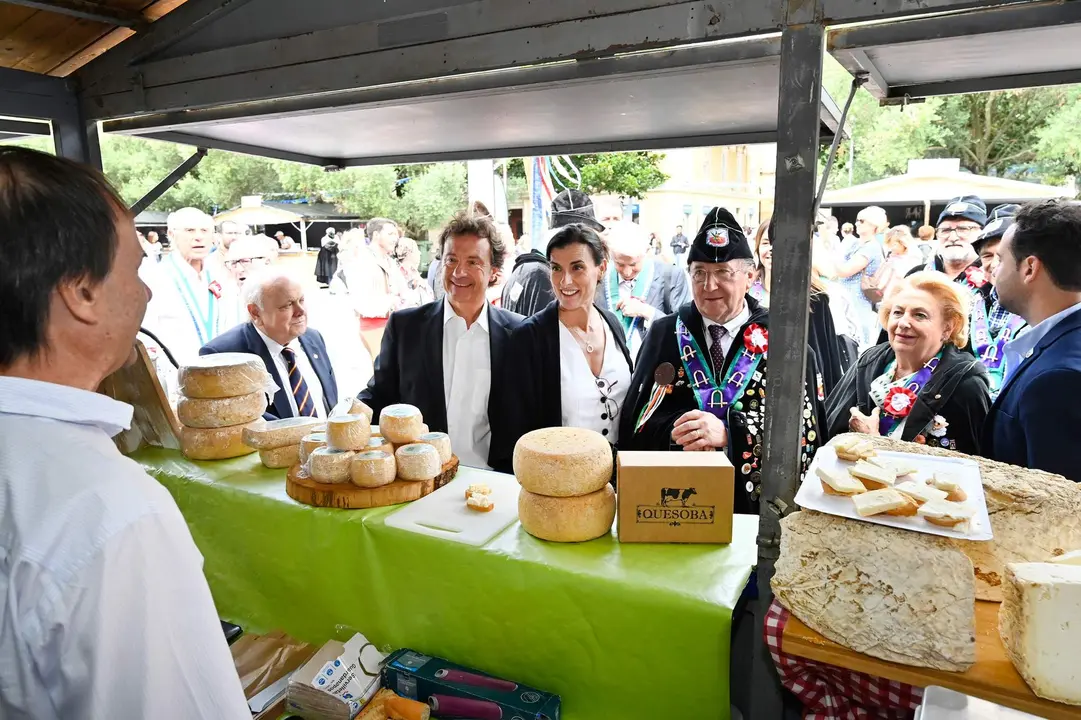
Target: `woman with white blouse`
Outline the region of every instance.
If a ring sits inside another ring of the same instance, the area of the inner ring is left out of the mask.
[[[539,428],[558,426],[584,428],[596,431],[613,444],[617,442],[622,405],[630,384],[633,365],[617,317],[593,304],[607,265],[607,248],[597,230],[582,223],[561,228],[548,242],[547,253],[556,300],[513,331],[509,343],[506,377],[502,378],[512,399],[499,422],[493,424],[493,453],[498,446],[500,455],[511,458],[515,442],[526,433]]]

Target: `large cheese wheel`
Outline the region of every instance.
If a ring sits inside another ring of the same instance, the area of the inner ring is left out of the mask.
[[[366,449],[371,433],[371,427],[368,418],[362,414],[351,414],[328,418],[326,432],[327,446],[334,449],[358,451]]]
[[[216,428],[248,423],[260,418],[267,407],[266,396],[262,390],[251,394],[228,398],[203,399],[180,397],[177,406],[177,417],[182,424],[194,428]]]
[[[381,487],[395,481],[397,471],[395,457],[388,452],[378,451],[370,451],[356,454],[351,461],[350,472],[352,483],[360,487],[370,488]]]
[[[613,461],[611,446],[603,436],[595,431],[576,428],[552,427],[533,431],[521,437],[515,445],[513,456],[513,468],[515,476],[523,488],[532,493],[556,497],[568,497],[584,495],[595,492],[604,487],[612,479]]]
[[[326,446],[327,442],[325,433],[310,433],[303,438],[300,444],[299,463],[306,463],[310,455],[315,449]]]
[[[441,472],[442,465],[440,461],[438,452],[432,445],[417,443],[400,446],[395,452],[398,476],[401,480],[416,481],[421,481],[433,479]]]
[[[275,469],[289,468],[299,462],[300,449],[300,445],[292,445],[279,448],[259,451],[260,459],[263,465],[268,468]]]
[[[430,432],[422,435],[417,439],[419,443],[431,445],[436,448],[439,454],[441,464],[445,465],[452,459],[452,448],[450,438],[448,434],[440,432]]]
[[[350,463],[355,454],[353,451],[341,451],[323,447],[312,452],[308,460],[309,471],[311,478],[317,482],[333,484],[348,482],[350,478]]]
[[[181,449],[185,456],[194,460],[218,460],[238,457],[252,453],[254,449],[244,443],[243,438],[246,432],[266,423],[260,419],[251,423],[221,428],[203,429],[182,426],[180,439]]]
[[[614,520],[616,509],[616,493],[607,482],[601,490],[586,495],[574,497],[550,497],[533,493],[523,489],[519,494],[519,517],[522,527],[534,537],[555,542],[581,542],[595,539],[609,533]]]
[[[270,382],[270,377],[261,358],[257,355],[245,353],[221,353],[202,356],[187,365],[180,368],[178,372],[178,381],[181,394],[188,398],[211,399],[242,396],[266,390]]]
[[[307,434],[323,430],[326,422],[318,418],[308,417],[291,417],[267,422],[260,427],[254,428],[244,434],[244,442],[254,449],[273,449],[290,445],[298,445]]]
[[[423,419],[419,409],[411,405],[401,404],[386,406],[381,412],[379,426],[382,435],[396,445],[401,445],[413,443],[423,434]]]

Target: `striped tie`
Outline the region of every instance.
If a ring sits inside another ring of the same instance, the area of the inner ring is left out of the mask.
[[[298,411],[298,416],[314,417],[317,415],[314,403],[310,395],[309,388],[300,371],[296,359],[296,354],[291,348],[285,347],[282,351],[282,355],[285,360],[288,371],[288,378]]]

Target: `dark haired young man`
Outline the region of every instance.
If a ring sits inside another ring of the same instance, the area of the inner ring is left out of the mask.
[[[999,247],[1000,263],[996,272],[996,287],[1001,305],[1027,322],[1030,329],[1005,346],[1006,377],[1004,386],[988,417],[983,446],[988,457],[1004,462],[1060,474],[1081,482],[1081,443],[1077,443],[1077,428],[1081,426],[1081,204],[1069,201],[1053,200],[1025,205],[1016,215],[1014,225],[1007,230]]]
[[[129,211],[101,174],[75,163],[23,148],[0,147],[0,276],[0,500],[0,718],[74,719],[168,717],[241,719],[251,717],[202,570],[202,558],[171,495],[135,463],[121,455],[110,438],[130,426],[134,408],[95,392],[103,379],[133,359],[133,345],[151,294],[137,274],[143,255]]]

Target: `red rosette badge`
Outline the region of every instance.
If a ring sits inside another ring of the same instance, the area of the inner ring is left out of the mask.
[[[769,337],[767,329],[757,324],[753,324],[748,326],[744,333],[744,341],[746,349],[752,353],[765,355],[768,351],[768,341]]]
[[[910,389],[903,387],[897,387],[888,391],[884,399],[884,411],[895,418],[904,418],[908,416],[917,399],[916,394]]]
[[[979,289],[986,285],[988,281],[987,275],[983,269],[975,266],[972,266],[966,269],[965,273],[967,281],[975,288]]]

